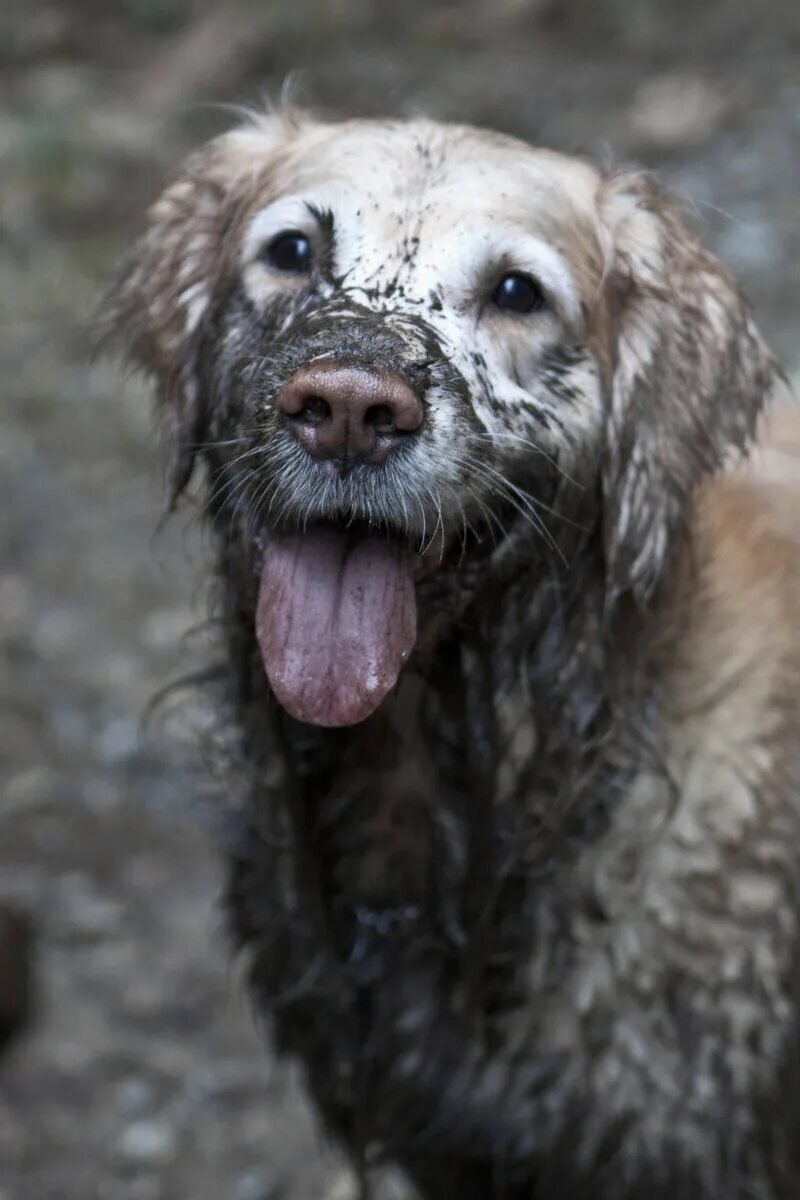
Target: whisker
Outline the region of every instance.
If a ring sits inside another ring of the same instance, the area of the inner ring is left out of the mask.
[[[227,472],[231,471],[241,463],[251,458],[261,455],[266,456],[267,452],[266,446],[260,445],[254,447],[230,460],[223,463],[210,474],[210,481],[213,483],[218,478]]]
[[[209,449],[214,449],[237,445],[252,443],[252,437],[248,436],[241,436],[236,438],[202,441],[190,443],[186,443],[186,449],[193,451],[199,451]]]
[[[525,499],[538,510],[545,512],[571,527],[583,532],[588,532],[586,526],[574,521],[539,498],[534,496],[509,480],[488,463],[481,463],[475,465],[486,470],[494,471],[498,478],[502,478],[507,486],[514,489],[517,494]]]
[[[493,445],[500,441],[512,442],[532,451],[541,457],[562,475],[565,480],[580,490],[585,490],[585,486],[573,478],[555,458],[530,439],[510,431],[498,431],[493,433],[473,434],[475,440],[488,443]]]
[[[453,454],[453,461],[493,484],[507,501],[526,519],[536,531],[542,535],[547,543],[559,556],[567,566],[563,553],[537,511],[537,501],[515,485],[493,467],[486,463],[478,463]]]
[[[253,472],[247,471],[238,476],[234,476],[228,480],[222,487],[213,489],[212,494],[214,499],[220,506],[228,505],[241,490],[250,484]]]

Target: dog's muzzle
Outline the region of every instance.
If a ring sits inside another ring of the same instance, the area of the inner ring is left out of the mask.
[[[420,559],[405,537],[384,524],[333,519],[273,530],[265,535],[255,630],[264,666],[278,701],[296,719],[315,725],[342,726],[360,723],[373,713],[393,689],[416,641],[415,571]],[[313,460],[314,474],[342,477],[359,468],[380,476],[395,456],[412,445],[424,429],[424,409],[418,395],[426,388],[422,371],[409,366],[411,382],[390,364],[401,359],[402,346],[383,330],[379,339],[372,330],[362,352],[333,359],[311,356],[280,385],[274,403],[286,430]],[[377,486],[377,480],[363,479],[363,487]],[[351,343],[358,331],[350,330]]]

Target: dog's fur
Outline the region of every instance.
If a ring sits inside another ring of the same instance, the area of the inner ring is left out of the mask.
[[[287,112],[258,119],[201,150],[152,209],[149,228],[112,286],[109,319],[135,362],[153,376],[173,429],[173,493],[179,494],[199,459],[206,465],[205,506],[218,534],[230,705],[239,734],[246,789],[227,898],[237,940],[248,949],[253,987],[281,1051],[302,1058],[320,1114],[363,1169],[383,1158],[401,1163],[426,1197],[557,1197],[561,1200],[775,1200],[800,1196],[800,1114],[798,885],[800,881],[800,542],[787,487],[765,482],[745,460],[776,371],[736,288],[659,187],[643,173],[604,174],[590,165],[490,133],[420,121],[329,124]],[[394,694],[363,725],[334,731],[298,724],[275,704],[255,645],[254,618],[260,546],[274,525],[357,518],[399,529],[424,552],[418,644]],[[383,367],[406,378],[423,401],[426,421],[409,454],[332,479],[282,429],[273,398],[294,370],[319,358]],[[282,277],[263,263],[263,245],[281,229],[300,229],[314,241],[317,264],[310,278]],[[548,304],[527,316],[495,310],[487,299],[499,274],[513,268],[539,277]]]

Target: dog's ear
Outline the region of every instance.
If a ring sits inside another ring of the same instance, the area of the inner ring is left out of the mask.
[[[146,231],[119,267],[105,295],[100,316],[101,335],[120,347],[129,362],[155,380],[160,408],[172,428],[170,486],[173,503],[190,478],[196,449],[205,436],[204,395],[197,369],[203,326],[228,265],[231,229],[270,168],[294,118],[284,113],[257,119],[249,125],[221,136],[188,159],[179,175],[150,209]]]
[[[702,245],[675,204],[647,174],[625,173],[605,181],[600,214],[608,253],[605,286],[608,406],[602,480],[604,500],[604,540],[610,588],[615,595],[630,589],[641,602],[647,599],[661,575],[670,550],[690,516],[693,493],[703,478],[746,449],[754,434],[757,418],[774,379],[775,365],[752,322],[745,302],[723,267]]]

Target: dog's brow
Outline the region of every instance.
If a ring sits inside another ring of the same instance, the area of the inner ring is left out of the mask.
[[[334,216],[331,207],[324,207],[312,201],[306,201],[305,206],[309,213],[318,223],[321,229],[328,231],[332,231],[334,223]]]

